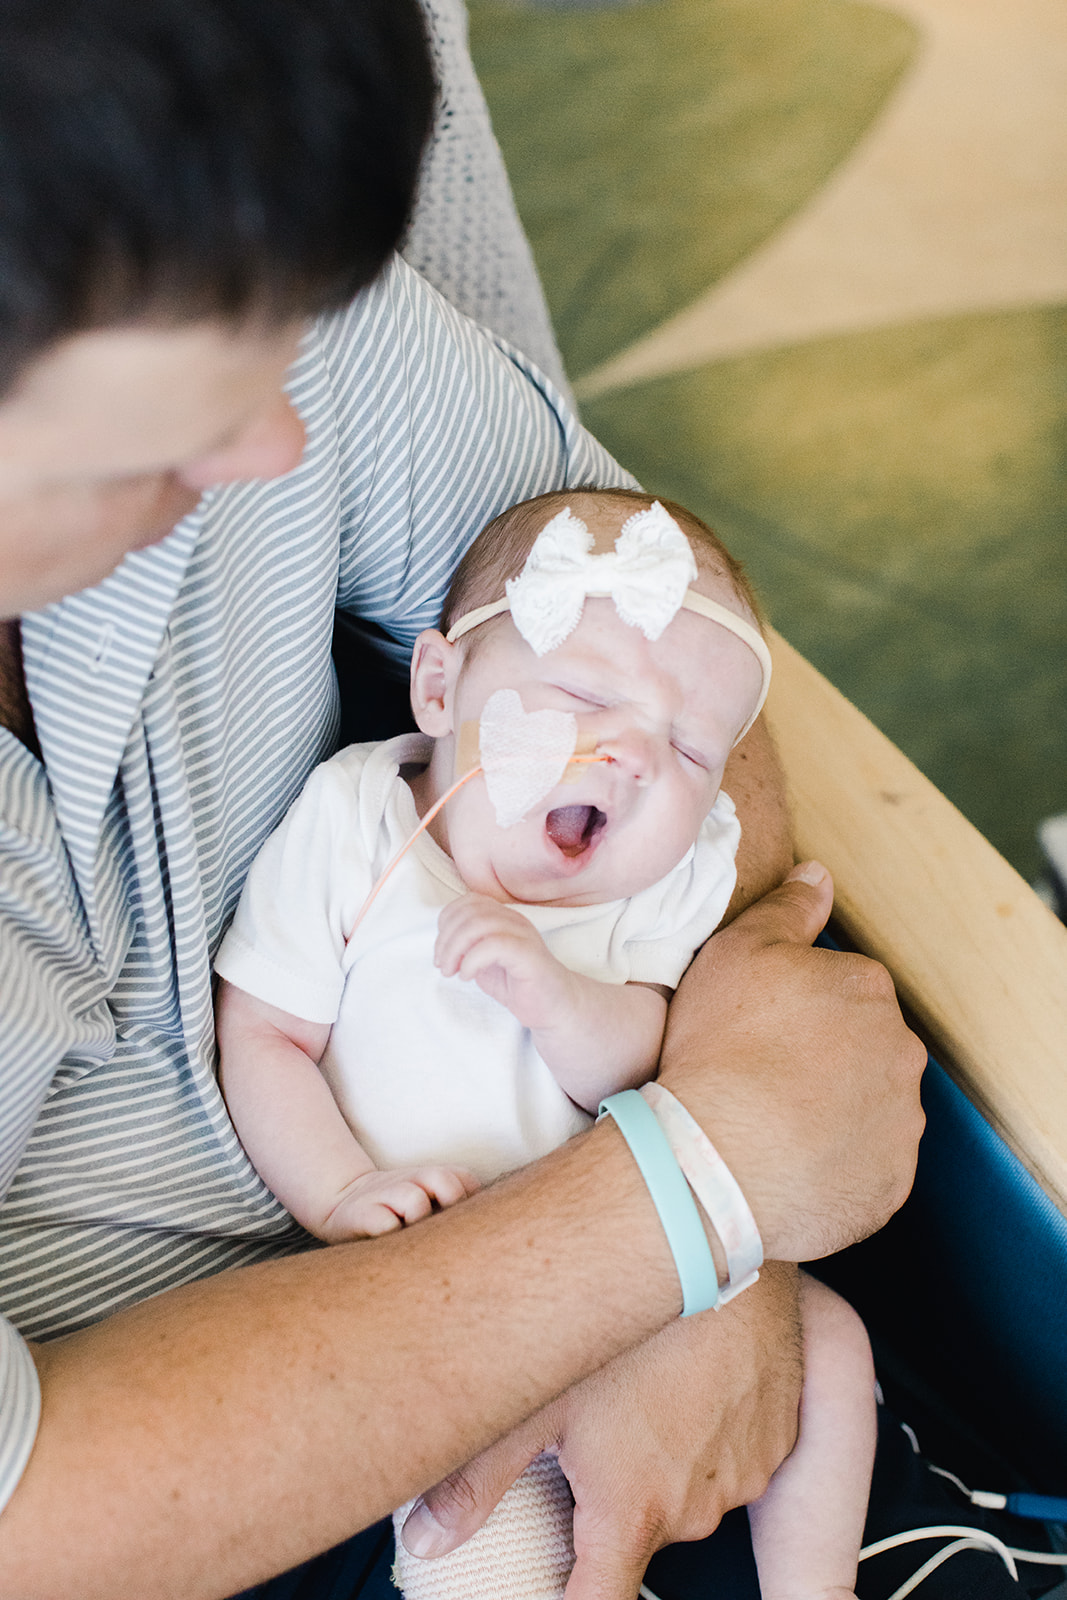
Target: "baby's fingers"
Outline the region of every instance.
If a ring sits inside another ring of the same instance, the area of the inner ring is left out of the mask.
[[[388,1204],[350,1195],[334,1209],[321,1231],[315,1230],[327,1243],[337,1243],[354,1239],[378,1237],[402,1227],[402,1220]]]
[[[444,976],[454,976],[466,954],[482,940],[492,935],[506,936],[508,932],[521,937],[530,926],[518,913],[483,896],[468,894],[445,906],[440,913],[434,955],[435,962]]]
[[[419,1170],[414,1176],[415,1180],[439,1207],[445,1208],[473,1195],[481,1186],[476,1176],[467,1169],[456,1167],[435,1167]]]
[[[492,968],[499,968],[503,974],[516,976],[523,970],[521,965],[525,952],[523,946],[506,935],[488,934],[474,942],[461,956],[455,970],[457,975],[464,981],[474,981]]]
[[[444,977],[455,976],[471,953],[479,949],[488,938],[495,936],[495,930],[489,927],[480,919],[461,919],[447,927],[439,927],[433,959]]]
[[[405,1226],[422,1220],[431,1214],[435,1204],[443,1209],[475,1192],[479,1185],[473,1174],[459,1168],[433,1167],[412,1170],[397,1178],[380,1196],[383,1203],[391,1208]]]

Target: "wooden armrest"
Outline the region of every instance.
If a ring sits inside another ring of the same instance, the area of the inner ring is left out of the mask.
[[[799,855],[821,859],[836,880],[835,917],[854,946],[882,961],[893,975],[902,1003],[932,1051],[1066,1215],[1067,1211],[1067,930],[992,846],[906,757],[784,640],[771,634],[774,675],[766,713],[788,777]]]

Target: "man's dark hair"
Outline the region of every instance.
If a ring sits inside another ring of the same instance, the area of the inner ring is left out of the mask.
[[[418,0],[0,0],[0,393],[34,352],[71,332],[139,319],[284,318],[341,304],[374,278],[403,233],[433,112],[434,83]]]

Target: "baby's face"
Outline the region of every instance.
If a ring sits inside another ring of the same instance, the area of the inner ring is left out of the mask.
[[[470,779],[446,805],[434,834],[451,855],[468,887],[502,901],[583,905],[629,896],[659,880],[685,856],[716,799],[727,757],[756,704],[762,682],[759,661],[740,639],[710,620],[682,609],[655,643],[621,620],[610,599],[588,598],[579,625],[561,646],[538,658],[506,613],[454,647],[454,676],[444,700],[449,734],[435,748],[434,789],[441,794],[456,775],[456,736],[464,723],[477,723],[491,694],[503,688],[516,690],[526,714],[549,708],[570,712],[576,718],[579,746],[609,760],[570,767],[564,780],[516,825],[500,828],[482,777]],[[728,586],[702,575],[693,587],[744,615]]]

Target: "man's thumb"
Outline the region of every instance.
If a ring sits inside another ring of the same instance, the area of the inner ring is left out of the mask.
[[[527,1436],[520,1430],[511,1434],[428,1491],[416,1501],[403,1527],[402,1537],[405,1547],[411,1554],[424,1558],[438,1557],[451,1551],[471,1537],[483,1524],[496,1505],[542,1447],[536,1435]]]
[[[783,881],[784,883],[801,882],[820,890],[829,884],[829,893],[832,902],[833,887],[828,870],[815,859],[796,864]]]
[[[824,926],[833,906],[833,881],[827,869],[818,861],[806,861],[795,866],[782,883],[736,918],[728,932],[735,930],[763,944],[786,942],[811,944]]]

